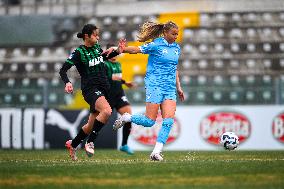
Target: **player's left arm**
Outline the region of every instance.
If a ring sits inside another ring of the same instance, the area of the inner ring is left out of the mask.
[[[179,76],[179,72],[177,69],[176,74],[176,86],[178,95],[181,101],[184,101],[185,97],[184,98],[184,93],[181,86]]]
[[[101,54],[103,58],[104,62],[106,60],[108,60],[119,55],[120,53],[116,50],[113,48],[109,48],[111,49],[108,49]]]
[[[124,39],[120,39],[118,45],[118,47],[111,47],[108,49],[107,49],[100,54],[102,55],[104,60],[107,60],[112,58],[120,54],[124,51],[126,44],[126,40]]]

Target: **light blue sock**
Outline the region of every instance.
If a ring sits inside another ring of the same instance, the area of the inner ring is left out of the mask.
[[[145,127],[152,127],[155,123],[155,121],[151,119],[150,119],[144,115],[139,114],[135,114],[131,116],[131,122],[135,123],[135,124],[144,126]]]
[[[159,142],[165,144],[167,140],[172,126],[174,122],[174,119],[172,118],[166,118],[164,119],[163,120],[162,126],[161,128],[158,135],[157,142]]]

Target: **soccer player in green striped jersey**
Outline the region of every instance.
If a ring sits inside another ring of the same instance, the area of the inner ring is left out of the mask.
[[[120,54],[125,46],[125,41],[120,40],[117,50],[109,49],[104,53],[98,42],[99,38],[99,29],[94,25],[90,24],[86,24],[83,28],[81,32],[77,34],[77,38],[83,38],[84,44],[79,46],[69,57],[65,62],[60,70],[60,75],[65,85],[65,92],[69,93],[73,93],[73,86],[69,79],[68,80],[67,72],[72,66],[76,67],[81,77],[81,86],[82,94],[85,100],[90,106],[90,113],[88,121],[82,128],[73,140],[68,140],[65,145],[69,151],[70,156],[73,160],[77,160],[76,151],[78,145],[89,135],[85,148],[87,154],[90,158],[94,153],[94,141],[102,127],[104,126],[113,111],[108,103],[109,91],[110,86],[107,77],[104,61]]]
[[[122,84],[124,84],[128,87],[130,88],[135,87],[135,83],[131,82],[126,82],[126,81],[122,79],[122,71],[120,62],[117,62],[116,57],[113,57],[105,62],[105,63],[107,67],[107,74],[111,88],[110,86],[110,93],[109,102],[111,106],[112,109],[116,109],[119,114],[122,115],[125,113],[127,113],[131,114],[131,107],[123,89]],[[121,151],[131,155],[135,153],[133,151],[127,144],[128,139],[131,129],[131,122],[128,123],[127,122],[123,128],[122,143],[120,150]],[[108,43],[107,48],[114,46],[113,44],[109,44]]]

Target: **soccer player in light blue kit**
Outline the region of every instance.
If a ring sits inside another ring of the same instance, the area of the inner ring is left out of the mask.
[[[152,127],[155,123],[159,109],[160,107],[163,119],[162,126],[159,132],[154,149],[150,156],[150,159],[156,161],[162,161],[163,159],[161,154],[163,146],[167,140],[172,126],[174,122],[174,118],[176,109],[176,90],[181,101],[184,101],[184,94],[180,84],[177,68],[178,61],[180,54],[180,48],[176,41],[178,34],[178,26],[173,22],[169,21],[168,23],[162,24],[151,22],[144,23],[138,36],[138,41],[143,42],[150,40],[153,41],[140,46],[127,46],[122,52],[134,54],[138,53],[149,54],[146,74],[145,78],[146,98],[146,111],[145,115],[136,114],[132,115],[126,113],[116,120],[112,129],[116,130],[123,126],[125,123],[130,122],[147,127]]]

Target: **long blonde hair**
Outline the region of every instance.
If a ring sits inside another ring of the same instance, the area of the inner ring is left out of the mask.
[[[137,36],[139,42],[144,42],[149,40],[153,40],[157,38],[162,36],[164,31],[167,31],[173,28],[178,28],[177,24],[171,21],[169,21],[164,24],[153,22],[147,21],[149,22],[145,22],[141,27],[138,35]]]

